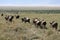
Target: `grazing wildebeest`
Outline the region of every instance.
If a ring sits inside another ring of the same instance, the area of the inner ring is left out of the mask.
[[[12,22],[12,21],[14,17],[15,16],[9,16],[9,21]]]
[[[9,15],[5,17],[5,19],[11,22],[12,22],[12,21],[14,17],[14,16]]]
[[[25,23],[27,22],[30,23],[30,19],[28,17],[24,17],[23,19],[22,17],[22,22],[26,22]]]
[[[16,18],[17,19],[21,16],[17,15]]]
[[[57,30],[58,24],[57,22],[53,21],[49,23],[51,24],[50,25]]]
[[[3,13],[0,15],[3,16]]]

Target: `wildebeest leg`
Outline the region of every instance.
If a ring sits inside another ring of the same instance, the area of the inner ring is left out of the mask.
[[[28,21],[30,24],[30,19]]]
[[[56,25],[56,29],[57,31],[58,24]]]
[[[39,23],[36,24],[37,28],[41,25]]]
[[[55,29],[57,30],[57,26]]]
[[[44,29],[42,28],[44,27],[40,26],[41,29]]]
[[[57,25],[53,25],[53,29],[54,27],[56,31],[57,30],[57,26],[59,25],[55,24]]]
[[[30,24],[30,21],[29,22]]]
[[[12,22],[12,19],[9,19],[10,22]]]
[[[28,21],[23,21],[26,23]]]
[[[35,27],[37,27],[38,29],[39,25],[38,24],[34,23]]]
[[[39,25],[35,24],[34,25],[38,28],[38,26]]]
[[[44,29],[47,29],[46,25],[44,25]]]
[[[23,20],[22,21],[23,23]]]
[[[22,17],[22,22],[24,22],[24,19]]]

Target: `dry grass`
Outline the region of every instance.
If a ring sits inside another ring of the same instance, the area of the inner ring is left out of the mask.
[[[28,14],[22,13],[24,14],[4,14],[4,16],[2,18],[0,15],[0,40],[60,40],[60,33],[59,32],[55,30],[50,27],[49,22],[53,20],[57,21],[59,24],[58,29],[60,29],[60,14]],[[47,30],[45,29],[36,28],[32,23],[32,19],[36,17],[40,19],[45,19],[47,22],[47,27],[48,29]],[[20,15],[20,18],[19,19],[15,19],[15,17],[12,23],[11,23],[5,20],[4,17],[6,15]],[[30,23],[26,23],[26,24],[21,22],[21,19],[23,17],[29,17],[31,19],[31,23],[29,24]],[[6,24],[6,22],[7,22],[7,23]],[[17,31],[16,32],[16,30],[17,30]]]

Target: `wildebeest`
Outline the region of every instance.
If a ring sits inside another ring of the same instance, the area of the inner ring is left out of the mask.
[[[38,20],[38,18],[34,18],[33,20],[33,24],[36,25],[36,23]]]
[[[35,25],[38,27],[38,25],[41,29],[42,28],[41,23],[41,21],[37,20],[39,21],[36,21]]]
[[[44,20],[42,20],[41,23],[41,27],[44,27],[42,28],[47,29],[46,24],[48,23]]]
[[[46,26],[47,22],[46,24],[46,21],[42,20],[40,20],[37,18],[36,17],[33,21],[34,24],[38,27],[38,26],[42,29],[43,28],[47,29]]]
[[[23,23],[24,21],[26,24],[26,22],[30,23],[30,19],[27,17],[21,18]]]
[[[9,16],[9,21],[12,22],[12,21],[14,17],[15,16]]]
[[[21,16],[17,15],[16,18],[17,19]]]
[[[9,15],[4,17],[6,18],[5,19],[8,21],[12,22],[12,21],[14,17],[15,16]]]
[[[40,27],[40,23],[41,23],[39,19],[38,18],[34,18],[33,20],[33,24],[38,27],[39,25]]]
[[[53,21],[49,23],[51,24],[50,25],[57,30],[58,24],[57,22]]]

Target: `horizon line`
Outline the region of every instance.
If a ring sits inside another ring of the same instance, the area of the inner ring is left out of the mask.
[[[60,7],[60,6],[15,6],[17,5],[10,6],[6,5],[8,6],[1,6],[0,4],[0,7]]]
[[[28,5],[24,4],[25,5],[21,4],[0,4],[0,6],[10,6],[14,7],[12,6],[21,7],[19,6],[24,7],[38,7],[42,6],[46,7],[44,6],[51,7],[60,7],[60,5],[50,5],[46,4],[48,5],[41,4],[43,5],[37,4],[26,4]]]

